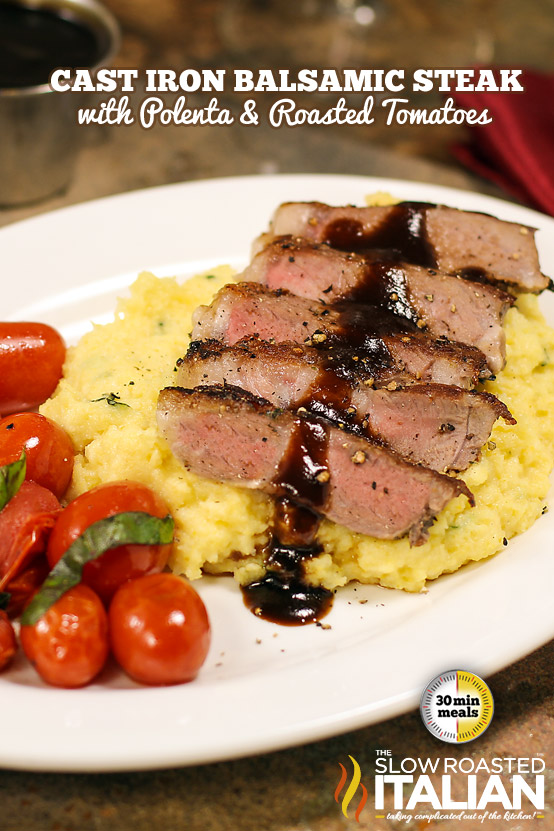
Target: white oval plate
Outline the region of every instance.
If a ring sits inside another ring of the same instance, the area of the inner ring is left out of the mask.
[[[554,635],[554,605],[552,601],[554,518],[552,511],[497,556],[433,582],[428,593],[411,595],[370,586],[350,587],[339,592],[327,621],[332,629],[279,627],[255,618],[243,607],[240,591],[231,579],[204,579],[197,584],[210,612],[214,640],[206,664],[196,682],[171,688],[141,688],[112,667],[87,689],[68,691],[45,687],[21,657],[0,678],[0,765],[21,769],[60,771],[106,771],[204,763],[277,749],[327,737],[399,714],[415,706],[427,681],[443,670],[462,667],[485,677],[538,647]],[[265,228],[275,206],[285,200],[309,200],[362,204],[366,194],[383,189],[405,199],[442,203],[536,226],[543,271],[554,273],[554,220],[534,212],[481,195],[418,183],[345,176],[291,176],[233,178],[164,187],[117,196],[53,212],[0,229],[0,247],[4,289],[3,316],[12,319],[40,319],[60,328],[70,342],[89,328],[91,318],[98,322],[110,319],[117,297],[143,268],[157,273],[190,275],[219,263],[245,264],[252,239]],[[542,300],[550,321],[554,323],[554,301],[550,293]]]

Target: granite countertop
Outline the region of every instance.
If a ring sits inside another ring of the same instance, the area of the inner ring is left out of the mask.
[[[261,756],[190,768],[130,773],[90,774],[52,774],[0,770],[0,831],[141,831],[155,827],[176,831],[338,831],[349,827],[385,831],[407,826],[399,819],[376,818],[374,810],[365,809],[358,820],[345,817],[334,797],[342,764],[352,755],[367,772],[373,770],[376,749],[390,749],[394,758],[478,758],[543,756],[546,762],[544,818],[518,822],[441,820],[440,829],[554,829],[554,645],[553,641],[488,679],[495,701],[495,716],[489,729],[477,742],[460,747],[439,742],[426,731],[417,711],[331,739]],[[38,206],[0,211],[0,225],[88,199],[161,184],[229,175],[292,172],[352,173],[424,181],[498,195],[498,190],[454,165],[448,152],[449,143],[460,136],[459,131],[430,130],[366,131],[362,129],[303,128],[288,134],[266,127],[255,129],[197,127],[185,130],[175,127],[147,131],[136,127],[90,127],[68,192]],[[162,0],[154,6],[133,0],[105,0],[123,24],[123,43],[118,66],[137,67],[241,65],[222,35],[221,18],[235,0],[213,0],[203,3]],[[505,4],[466,2],[466,17],[460,24],[472,33],[485,6],[493,16],[479,27],[481,55],[506,63],[526,62],[550,69],[554,6],[545,0],[524,4],[509,0]],[[404,15],[414,13],[415,4],[393,0],[390,5]],[[428,828],[437,824],[421,820],[406,827]],[[467,62],[478,58],[472,38]],[[511,774],[505,769],[501,776],[506,785]]]
[[[548,770],[545,781],[545,806],[552,806],[554,799],[554,736],[553,725],[554,713],[553,676],[554,644],[550,643],[530,656],[488,679],[495,701],[495,718],[486,733],[471,745],[447,745],[429,735],[415,712],[339,737],[280,752],[230,762],[164,771],[106,774],[42,774],[5,771],[0,772],[1,831],[150,831],[154,827],[177,831],[343,831],[353,827],[369,831],[390,831],[402,828],[434,828],[436,823],[381,820],[368,807],[362,811],[358,824],[351,814],[346,819],[334,797],[341,773],[339,763],[348,764],[348,755],[358,760],[367,783],[374,764],[376,749],[391,749],[393,758],[478,758],[544,756]],[[440,822],[441,831],[456,829],[540,829],[552,831],[554,825],[551,808],[536,823],[510,823],[446,820]],[[509,773],[502,774],[505,786],[509,784]],[[436,788],[438,776],[431,777]]]

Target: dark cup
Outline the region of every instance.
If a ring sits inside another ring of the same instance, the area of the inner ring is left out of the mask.
[[[0,15],[4,16],[3,33],[7,41],[2,50],[4,57],[0,66],[0,207],[11,207],[40,201],[65,190],[71,180],[76,158],[82,143],[84,129],[77,124],[77,109],[85,103],[86,94],[53,92],[48,82],[51,71],[57,66],[97,69],[110,64],[119,46],[119,27],[113,15],[96,0],[23,0],[0,0]],[[18,40],[21,25],[26,33]]]

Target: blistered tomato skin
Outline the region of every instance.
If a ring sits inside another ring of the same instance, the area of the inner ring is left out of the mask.
[[[109,649],[107,614],[101,601],[93,591],[86,586],[79,584],[67,592],[34,624],[21,627],[20,639],[23,650],[43,680],[52,685],[67,688],[81,687],[91,682],[102,669],[106,661]]]
[[[113,654],[120,665],[129,676],[138,682],[149,685],[171,685],[190,681],[194,679],[206,659],[211,639],[210,625],[206,609],[199,595],[188,582],[174,574],[164,573],[136,579],[122,585],[113,598],[109,611],[110,638]]]
[[[25,322],[1,322],[0,327],[0,416],[35,408],[46,400],[52,393],[61,377],[66,351],[65,344],[60,334],[53,328],[43,323]]]
[[[63,496],[71,479],[74,461],[74,452],[71,440],[63,428],[48,418],[37,413],[19,413],[0,420],[0,465],[6,465],[19,459],[23,450],[26,455],[26,478],[35,482],[50,490],[59,498]]]
[[[165,502],[142,483],[122,481],[102,485],[82,494],[70,503],[59,517],[50,536],[47,552],[50,567],[54,566],[73,542],[94,522],[119,513],[131,511],[141,511],[160,518],[166,517],[169,511]],[[124,545],[106,552],[97,559],[85,564],[81,580],[96,591],[104,602],[108,603],[119,586],[127,580],[147,574],[159,573],[166,566],[171,545]]]
[[[27,604],[42,585],[49,572],[48,564],[44,552],[33,556],[29,564],[20,571],[17,572],[13,578],[9,580],[3,588],[10,596],[6,611],[7,615],[11,619],[19,617]]]
[[[10,582],[20,574],[39,555],[45,551],[49,534],[62,510],[59,502],[53,493],[34,482],[24,481],[17,492],[0,512],[0,591],[7,591]]]
[[[0,610],[0,671],[7,667],[11,661],[17,650],[17,643],[14,630],[5,611]]]

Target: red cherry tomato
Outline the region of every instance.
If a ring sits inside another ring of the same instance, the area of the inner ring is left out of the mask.
[[[35,482],[50,490],[60,499],[69,485],[73,469],[74,453],[71,440],[63,428],[44,416],[37,413],[19,413],[0,420],[0,465],[6,465],[19,459],[23,450],[26,455],[26,478]]]
[[[52,685],[71,688],[83,686],[91,681],[104,666],[109,651],[107,614],[100,599],[89,587],[79,584],[68,591],[42,615],[35,624],[22,626],[20,636],[23,650],[43,680]]]
[[[14,630],[5,611],[0,610],[0,671],[2,671],[11,661],[17,650],[17,643]]]
[[[15,618],[19,616],[27,604],[36,592],[41,586],[49,573],[49,566],[45,554],[41,553],[33,557],[31,564],[19,572],[5,585],[4,589],[10,596],[6,611],[9,618]]]
[[[140,511],[162,518],[168,514],[168,509],[164,501],[143,484],[130,481],[120,481],[99,486],[81,495],[68,505],[58,519],[49,540],[47,556],[52,568],[69,547],[92,523],[121,512]],[[97,559],[86,564],[83,569],[82,580],[96,591],[105,602],[109,601],[121,583],[138,576],[160,572],[165,567],[171,549],[171,545],[124,545],[106,552]]]
[[[13,496],[0,513],[0,590],[4,590],[10,581],[25,568],[35,556],[46,549],[47,537],[54,525],[56,518],[61,512],[61,507],[56,497],[48,490],[33,482],[24,481],[17,493]]]
[[[44,402],[53,392],[61,376],[66,351],[64,341],[56,330],[44,323],[18,322],[2,322],[0,326],[0,416],[33,408]]]
[[[207,655],[211,636],[209,620],[203,601],[188,582],[174,574],[164,573],[138,578],[123,584],[114,595],[109,611],[110,638],[113,654],[126,673],[136,681],[151,685],[167,685],[190,681],[196,676]]]

